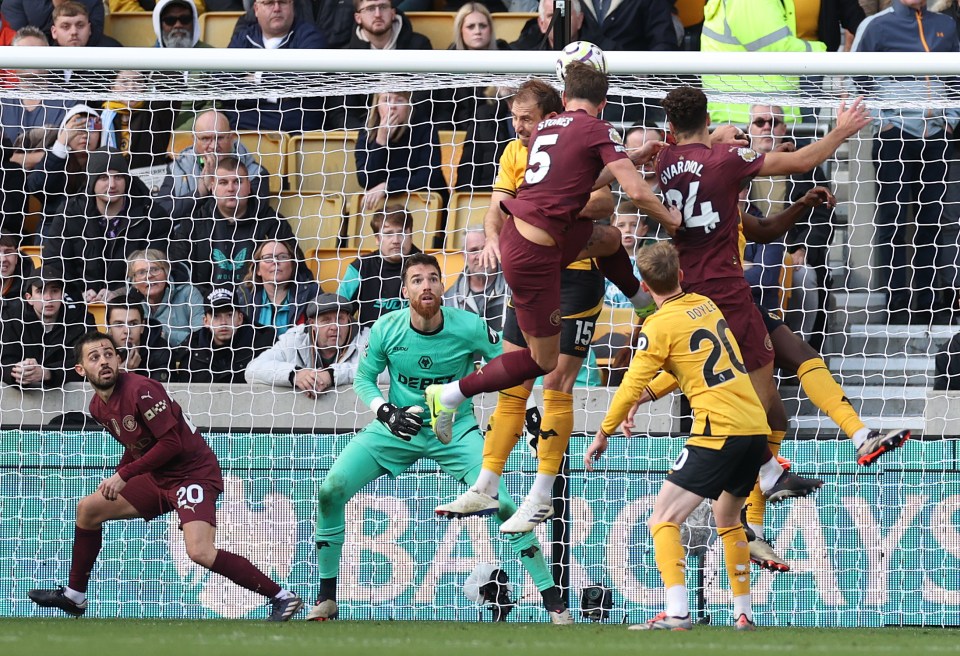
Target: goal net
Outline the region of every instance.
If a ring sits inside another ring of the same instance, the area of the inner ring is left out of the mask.
[[[63,344],[83,332],[84,316],[125,343],[125,367],[162,379],[219,455],[227,486],[219,504],[218,544],[244,556],[307,599],[319,586],[314,537],[319,484],[353,434],[375,419],[346,384],[309,396],[267,365],[254,385],[239,341],[214,350],[204,316],[213,288],[246,289],[245,321],[258,326],[257,357],[303,320],[292,290],[348,294],[361,305],[360,322],[403,305],[395,280],[354,264],[358,257],[392,247],[391,216],[406,217],[409,245],[438,255],[447,287],[463,285],[460,302],[477,311],[497,307],[494,283],[470,287],[477,245],[468,235],[483,225],[502,149],[516,134],[509,115],[513,90],[534,74],[554,84],[554,53],[179,51],[5,48],[0,53],[3,144],[3,256],[3,383],[0,392],[0,551],[10,573],[0,581],[0,616],[35,615],[26,591],[67,582],[76,503],[112,472],[121,452],[108,433],[83,421],[91,390],[70,376],[72,357]],[[791,572],[752,571],[757,622],[768,626],[960,625],[960,495],[954,422],[960,414],[949,391],[950,351],[957,284],[958,170],[951,130],[959,115],[955,62],[934,57],[899,62],[882,56],[701,57],[691,53],[607,53],[612,75],[607,117],[622,133],[639,124],[654,138],[665,125],[659,99],[681,83],[703,86],[716,123],[733,122],[750,134],[757,151],[800,147],[830,131],[839,104],[861,95],[888,129],[865,128],[820,168],[791,178],[753,180],[744,192],[744,210],[766,215],[782,211],[814,184],[828,186],[838,198],[835,211],[817,210],[773,245],[747,245],[747,267],[762,302],[819,352],[867,428],[913,430],[913,439],[869,469],[856,466],[852,443],[831,417],[835,406],[816,407],[792,370],[778,370],[790,426],[781,451],[797,471],[826,481],[816,497],[767,509],[764,530]],[[639,622],[662,607],[663,595],[646,520],[689,425],[688,408],[675,393],[640,409],[637,439],[613,439],[597,473],[585,473],[582,459],[627,362],[634,326],[633,311],[607,304],[579,337],[595,345],[575,388],[575,425],[559,518],[539,528],[540,539],[577,617],[589,587],[610,589],[609,622]],[[489,620],[490,612],[464,594],[464,581],[480,563],[504,568],[512,584],[510,621],[546,621],[538,592],[490,521],[439,522],[432,509],[460,493],[458,484],[424,459],[396,478],[377,479],[349,501],[339,596],[341,619]],[[90,585],[90,615],[108,617],[256,617],[263,600],[192,563],[185,553],[175,514],[152,521],[111,522]],[[685,528],[691,596],[701,615],[729,621],[729,590],[714,529],[702,511]],[[518,500],[531,485],[537,465],[522,441],[508,463],[506,481]],[[37,333],[49,284],[64,280],[67,300]],[[224,153],[240,154],[233,188],[222,189]],[[93,145],[124,151],[127,163],[97,163]],[[26,378],[21,363],[38,353],[49,379]],[[272,236],[281,223],[295,235],[294,253]],[[475,403],[481,428],[496,401],[491,394]],[[614,191],[614,220],[635,215]],[[653,227],[633,241],[665,238]],[[944,353],[945,376],[936,376],[937,356]]]

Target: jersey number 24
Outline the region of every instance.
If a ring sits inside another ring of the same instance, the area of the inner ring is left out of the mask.
[[[686,200],[678,189],[670,189],[666,191],[665,196],[667,203],[682,213],[685,227],[690,228],[703,228],[707,234],[716,227],[720,220],[720,214],[714,210],[710,201],[702,201],[697,208],[697,198],[700,182],[696,181],[689,183]]]

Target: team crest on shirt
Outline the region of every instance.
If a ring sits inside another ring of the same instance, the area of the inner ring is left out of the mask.
[[[134,432],[137,427],[137,423],[135,418],[131,415],[128,415],[123,418],[122,422],[123,428],[129,432]]]
[[[554,310],[551,314],[549,318],[551,325],[556,326],[560,326],[561,322],[561,315],[559,310]]]
[[[751,162],[757,159],[758,155],[757,151],[751,148],[742,147],[737,149],[737,154],[746,162]]]
[[[612,142],[618,145],[623,145],[623,141],[621,136],[617,129],[613,127],[610,127],[609,132],[609,137]]]
[[[771,338],[770,338],[769,334],[765,336],[764,345],[767,351],[773,351],[774,349]]]

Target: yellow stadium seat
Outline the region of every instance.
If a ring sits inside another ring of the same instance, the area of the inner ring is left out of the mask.
[[[156,35],[154,31],[151,12],[116,12],[105,16],[104,33],[118,40],[124,47],[152,47],[157,41]]]
[[[538,13],[514,12],[497,12],[492,14],[493,23],[495,38],[504,40],[509,43],[517,40],[525,24],[532,18],[537,18]]]
[[[412,216],[413,222],[413,242],[420,248],[432,245],[434,236],[441,231],[442,198],[437,192],[404,194],[391,196],[387,201],[386,206],[399,205],[405,207]],[[374,211],[362,211],[362,196],[354,195],[348,201],[348,215],[346,227],[346,240],[349,247],[364,250],[375,250],[377,245],[369,224]]]
[[[446,231],[445,247],[449,249],[457,249],[462,248],[465,231],[472,227],[482,227],[484,217],[490,205],[491,192],[465,191],[467,192],[455,192],[451,197],[448,212]]]
[[[456,183],[456,178],[457,168],[461,159],[467,135],[465,131],[440,130],[438,134],[440,142],[441,156],[441,165],[443,174],[448,186],[452,188]]]
[[[704,22],[705,4],[705,0],[675,0],[675,6],[678,17],[685,28]]]
[[[226,48],[229,44],[238,19],[243,16],[245,12],[207,12],[200,15],[201,40],[215,47]]]
[[[341,281],[344,277],[347,267],[361,255],[368,253],[370,251],[359,251],[355,249],[334,249],[322,248],[307,252],[307,264],[325,292],[335,293]]]
[[[30,257],[35,268],[39,270],[42,265],[42,247],[38,245],[24,245],[19,248],[22,255]]]
[[[785,253],[783,265],[779,276],[780,290],[780,304],[781,316],[787,311],[792,293],[794,266],[791,253]]]
[[[270,191],[274,194],[279,193],[283,186],[283,177],[285,169],[285,159],[289,146],[290,137],[286,133],[274,132],[242,131],[238,133],[240,141],[253,156],[270,172],[269,181]]]
[[[355,152],[358,135],[356,131],[341,131],[315,131],[293,136],[290,140],[287,151],[287,173],[291,189],[295,191],[351,194],[363,191],[357,179]]]
[[[465,254],[461,251],[426,250],[427,252],[437,258],[441,268],[444,286],[445,290],[450,288],[454,283],[459,275],[463,272],[465,263]]]
[[[343,221],[344,197],[340,194],[297,194],[285,193],[280,196],[278,208],[279,213],[288,219],[293,228],[301,248],[306,252],[320,248],[335,248],[339,246]]]
[[[107,308],[105,303],[99,302],[95,302],[87,304],[87,310],[93,317],[97,326],[104,330],[107,328],[106,313]]]
[[[424,35],[430,40],[433,49],[438,50],[446,49],[453,41],[453,35],[455,12],[444,12],[428,11],[426,12],[405,12],[404,14],[411,22],[414,31]]]
[[[594,332],[593,338],[591,341],[595,342],[612,332],[620,333],[628,336],[631,334],[637,318],[633,308],[615,308],[604,305],[598,318]]]
[[[241,144],[270,172],[269,181],[269,188],[272,194],[278,194],[283,186],[283,178],[286,165],[285,160],[289,145],[290,137],[286,133],[272,132],[242,131],[238,133]],[[172,134],[169,151],[171,156],[175,158],[183,149],[193,145],[193,133],[188,131],[177,131]]]
[[[37,197],[31,195],[27,197],[26,210],[24,214],[24,225],[23,234],[27,235],[39,233],[43,218],[42,209],[42,204]]]

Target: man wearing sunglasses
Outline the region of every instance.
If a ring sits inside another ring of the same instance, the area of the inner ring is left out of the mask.
[[[197,8],[192,0],[158,0],[152,14],[154,30],[157,37],[156,47],[165,48],[178,48],[211,47],[208,43],[200,41],[200,28]]]

